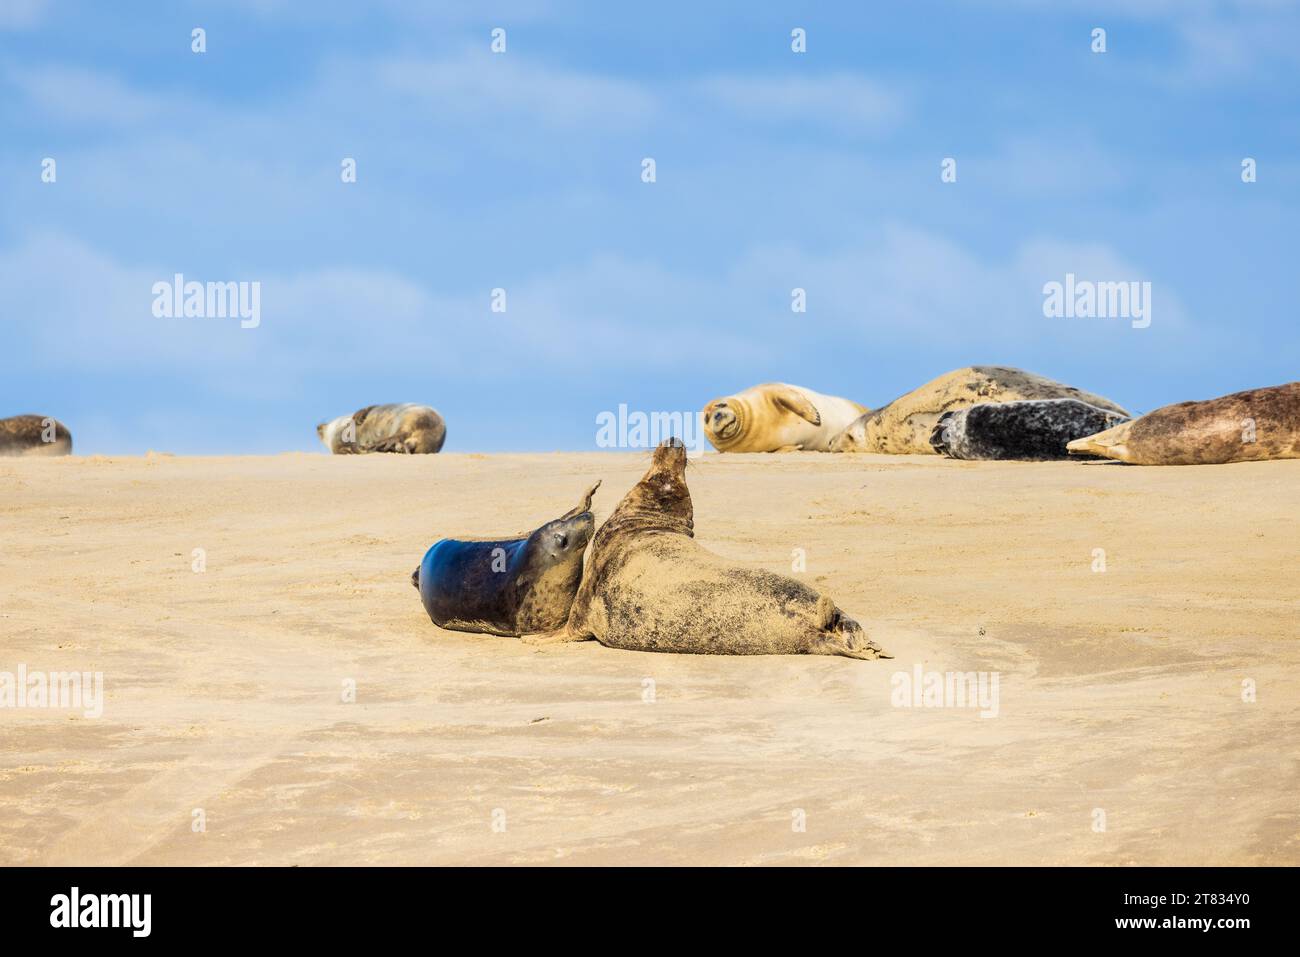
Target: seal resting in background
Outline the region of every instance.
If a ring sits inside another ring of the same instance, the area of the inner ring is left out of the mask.
[[[972,460],[1047,460],[1068,458],[1067,442],[1109,428],[1126,420],[1126,416],[1074,399],[1046,399],[984,404],[942,413],[929,439],[936,452],[953,458]]]
[[[368,406],[348,416],[343,416],[317,426],[318,437],[333,454],[358,454],[386,452],[416,454],[436,454],[444,444],[446,432],[444,420],[436,410],[427,406],[406,403]]]
[[[1300,381],[1282,385],[1243,391],[1205,401],[1179,403],[1159,408],[1137,419],[1069,443],[1070,453],[1100,456],[1138,465],[1195,465],[1296,458],[1300,457]]]
[[[534,640],[537,644],[593,638],[610,647],[633,650],[705,654],[816,654],[868,659],[889,656],[826,596],[794,579],[724,560],[693,541],[693,507],[684,476],[687,458],[680,440],[669,439],[654,451],[650,468],[596,533],[589,562],[565,629]]]
[[[823,395],[801,387],[780,383],[769,383],[753,387],[737,394],[713,400],[705,406],[703,412],[705,433],[711,444],[720,452],[829,451],[831,440],[867,410],[864,406],[846,399]]]
[[[72,454],[72,440],[69,430],[61,423],[47,416],[27,414],[0,419],[0,456],[34,456],[43,455],[58,456]]]
[[[432,621],[440,627],[455,630],[514,636],[539,632],[552,632],[564,625],[582,576],[582,557],[594,530],[594,518],[589,508],[599,481],[588,489],[578,505],[557,519],[519,537],[490,540],[443,539],[431,546],[411,578]]]
[[[861,416],[832,441],[833,451],[897,454],[935,454],[930,439],[939,418],[945,412],[980,404],[1045,399],[1072,398],[1125,417],[1130,415],[1125,409],[1105,398],[1016,368],[991,366],[973,366],[955,370],[933,380],[881,408]]]

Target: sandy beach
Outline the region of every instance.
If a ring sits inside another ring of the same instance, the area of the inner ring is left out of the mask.
[[[862,455],[703,455],[688,470],[698,541],[725,557],[787,574],[802,549],[805,580],[829,594],[896,658],[881,662],[819,657],[728,658],[624,653],[591,642],[543,648],[435,628],[408,580],[426,547],[441,536],[515,533],[561,514],[592,480],[604,479],[594,507],[601,521],[645,469],[647,453],[331,457],[296,452],[272,457],[0,459],[0,670],[103,672],[103,715],[36,707],[0,709],[0,865],[241,864],[1300,864],[1300,574],[1300,461],[1169,469],[1074,462],[1027,464]],[[897,707],[894,674],[982,672],[999,676],[996,716],[968,707]]]

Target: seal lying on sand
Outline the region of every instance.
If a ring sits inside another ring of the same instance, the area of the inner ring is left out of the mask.
[[[780,383],[757,385],[738,394],[713,400],[703,410],[705,434],[719,452],[829,451],[831,440],[868,409],[847,399],[823,395],[801,387]]]
[[[686,453],[679,440],[668,440],[654,451],[650,468],[597,532],[586,571],[565,630],[536,640],[536,644],[593,638],[610,647],[648,651],[711,654],[822,654],[864,659],[887,657],[865,634],[861,626],[838,609],[832,599],[791,578],[726,561],[693,542],[693,508],[685,481]]]
[[[1096,455],[1138,465],[1171,465],[1216,464],[1300,457],[1300,381],[1282,385],[1244,391],[1205,401],[1181,403],[1162,407],[1137,419],[1096,434],[1069,442],[1070,453]]]
[[[411,578],[432,621],[441,627],[454,630],[515,636],[539,632],[553,632],[565,624],[582,575],[582,557],[594,530],[594,518],[589,508],[599,482],[589,488],[578,505],[560,517],[516,538],[478,541],[444,539],[431,546]]]
[[[437,453],[444,444],[446,432],[444,421],[438,412],[431,407],[407,403],[379,405],[364,408],[348,416],[343,416],[317,426],[318,435],[333,454],[358,454],[384,452],[419,454]]]
[[[69,430],[61,423],[47,416],[29,414],[0,419],[0,456],[69,455],[72,450],[72,442]]]
[[[930,438],[931,445],[938,453],[959,459],[986,460],[1046,460],[1068,458],[1067,442],[1109,428],[1126,420],[1126,416],[1074,399],[1044,399],[974,405],[967,408],[945,412],[939,418]]]
[[[940,415],[945,412],[978,404],[1044,399],[1071,398],[1129,417],[1126,410],[1107,399],[1019,369],[993,366],[974,366],[952,371],[859,418],[832,441],[833,451],[868,452],[895,454],[935,454],[929,440]]]

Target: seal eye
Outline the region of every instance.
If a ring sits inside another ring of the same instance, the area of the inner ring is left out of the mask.
[[[566,535],[562,533],[556,533],[555,537],[557,546],[558,548],[563,549],[567,547],[568,540]]]

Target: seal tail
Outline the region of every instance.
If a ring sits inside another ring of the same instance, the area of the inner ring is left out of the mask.
[[[1126,443],[1133,424],[1131,420],[1093,435],[1070,441],[1066,447],[1069,453],[1076,455],[1096,456],[1123,461],[1130,461]]]

